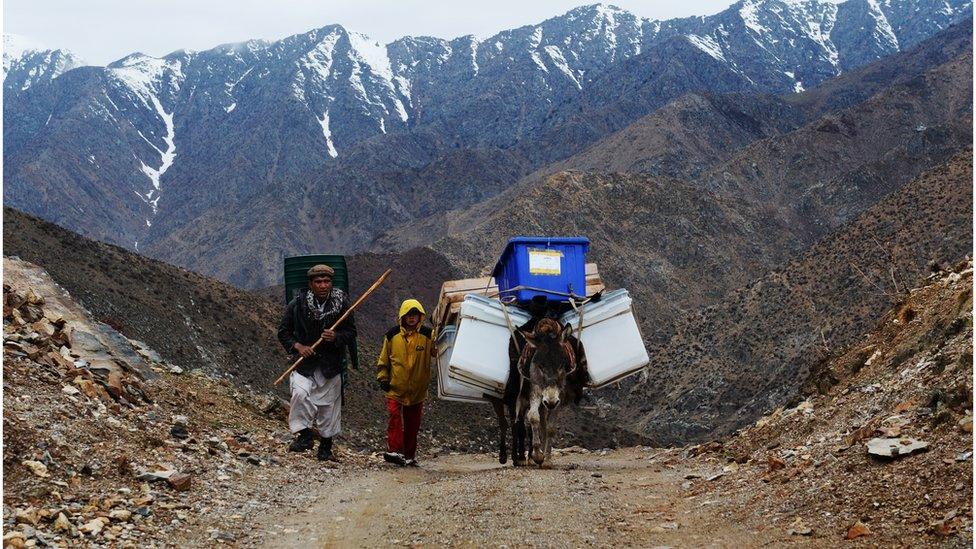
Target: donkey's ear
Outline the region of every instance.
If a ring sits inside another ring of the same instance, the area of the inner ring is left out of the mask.
[[[571,324],[567,323],[562,329],[560,333],[560,341],[563,342],[567,341],[571,337],[573,336],[573,329]]]
[[[529,344],[536,345],[536,335],[534,331],[530,332],[525,331],[518,328],[518,332],[522,334],[522,335]]]

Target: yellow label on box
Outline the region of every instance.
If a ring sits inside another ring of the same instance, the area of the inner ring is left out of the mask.
[[[529,273],[533,275],[561,275],[561,260],[563,253],[557,250],[533,249],[528,249],[529,263]]]

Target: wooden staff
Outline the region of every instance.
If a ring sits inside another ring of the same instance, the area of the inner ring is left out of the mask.
[[[375,290],[386,280],[393,270],[388,268],[357,300],[328,330],[335,330],[348,316],[359,305]],[[296,368],[301,364],[305,357],[302,356],[294,363],[272,384],[276,386]],[[314,351],[319,344],[323,342],[322,336],[310,347]]]

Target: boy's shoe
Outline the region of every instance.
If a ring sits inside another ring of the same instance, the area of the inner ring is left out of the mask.
[[[419,465],[418,461],[414,458],[410,458],[405,460],[405,465],[408,466],[415,467],[419,467]]]
[[[314,433],[311,429],[307,428],[298,432],[296,437],[289,445],[288,450],[292,452],[303,452],[311,449],[314,444]]]
[[[395,464],[400,466],[404,466],[407,462],[403,455],[395,452],[384,452],[383,457],[386,462]]]

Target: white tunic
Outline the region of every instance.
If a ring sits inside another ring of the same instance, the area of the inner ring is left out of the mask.
[[[320,370],[316,369],[311,379],[295,371],[290,374],[289,381],[291,392],[289,419],[289,426],[292,433],[296,433],[306,428],[316,428],[321,436],[326,438],[336,436],[341,431],[341,375],[326,379]]]

